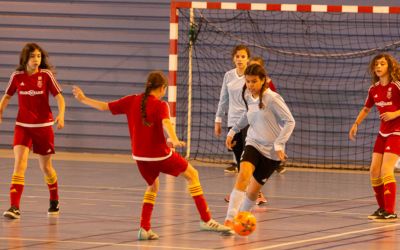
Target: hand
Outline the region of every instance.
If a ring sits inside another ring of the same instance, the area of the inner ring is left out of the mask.
[[[172,148],[183,147],[186,145],[185,142],[178,140],[172,140],[170,137],[169,139],[168,137],[167,142],[168,147]]]
[[[358,125],[355,123],[354,123],[351,128],[349,132],[349,139],[353,141],[355,141],[357,132],[358,130]]]
[[[380,119],[381,119],[386,122],[394,119],[397,118],[396,112],[386,112],[380,115]]]
[[[233,150],[231,149],[236,145],[236,141],[232,142],[233,138],[234,137],[228,136],[227,136],[225,144],[226,144],[226,146],[229,150]]]
[[[55,122],[57,125],[57,129],[61,129],[64,128],[64,116],[58,115],[55,120]]]
[[[84,93],[80,87],[74,85],[72,89],[72,92],[74,96],[78,101],[82,102],[86,97]]]
[[[277,151],[276,152],[276,153],[278,156],[281,162],[285,162],[286,161],[288,157],[283,150],[279,150]]]
[[[216,137],[220,137],[221,135],[221,123],[219,122],[215,122],[215,130],[214,128],[215,135]]]

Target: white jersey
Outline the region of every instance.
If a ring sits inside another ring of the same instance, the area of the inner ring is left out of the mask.
[[[242,99],[242,89],[245,83],[245,79],[244,75],[239,77],[235,68],[225,73],[220,94],[219,102],[215,122],[221,122],[224,114],[228,111],[228,119],[227,123],[228,127],[232,127],[239,119],[246,110],[244,103]]]
[[[246,126],[250,124],[247,134],[246,141],[246,145],[250,145],[257,149],[261,154],[270,159],[280,161],[276,151],[281,150],[285,151],[285,145],[294,130],[295,125],[295,121],[289,109],[281,96],[275,92],[268,88],[262,95],[262,101],[264,105],[263,109],[259,109],[259,98],[253,98],[248,90],[244,95],[248,105],[248,110],[237,122],[230,131],[228,135],[232,136]]]

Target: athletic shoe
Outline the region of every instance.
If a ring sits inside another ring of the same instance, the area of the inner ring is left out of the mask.
[[[48,210],[48,214],[51,215],[58,215],[59,213],[59,201],[57,200],[50,200],[50,205]]]
[[[225,220],[224,225],[225,226],[231,229],[228,231],[223,232],[222,235],[225,236],[230,236],[235,235],[234,228],[233,230],[234,225],[233,227],[233,222],[230,220]]]
[[[257,205],[261,205],[267,202],[267,200],[261,191],[258,193],[258,199],[257,197],[256,203]]]
[[[225,202],[229,203],[230,199],[230,194],[226,195],[224,198]]]
[[[282,174],[286,172],[288,170],[282,165],[278,166],[278,168],[276,170],[277,173]]]
[[[207,222],[202,221],[201,220],[200,225],[201,230],[208,231],[225,232],[232,230],[230,229],[232,228],[223,225],[217,222],[213,219],[211,219]]]
[[[146,229],[140,228],[138,232],[138,240],[155,240],[159,239],[159,236],[150,229],[148,231],[144,230]]]
[[[398,220],[397,215],[398,214],[392,213],[388,213],[387,211],[383,211],[381,215],[374,219],[374,221],[379,222],[394,222]]]
[[[237,173],[238,171],[237,165],[236,164],[232,164],[232,165],[226,168],[225,168],[224,172],[227,173]]]
[[[225,220],[224,225],[225,226],[230,227],[228,228],[233,229],[233,222],[230,220]]]
[[[382,214],[385,210],[382,208],[378,208],[374,213],[368,216],[368,219],[372,219],[371,220],[376,218],[382,215]]]
[[[8,210],[3,213],[3,216],[8,218],[11,219],[19,219],[20,217],[20,210],[17,208],[13,206],[11,206]]]

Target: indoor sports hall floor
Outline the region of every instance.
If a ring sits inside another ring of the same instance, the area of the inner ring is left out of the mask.
[[[248,237],[231,236],[226,238],[218,233],[199,231],[199,218],[192,199],[186,191],[184,179],[162,176],[159,192],[153,217],[153,230],[160,235],[159,241],[138,241],[136,236],[139,224],[142,197],[145,183],[140,176],[134,163],[128,156],[73,154],[58,154],[54,162],[59,177],[61,201],[61,214],[56,217],[48,217],[46,212],[48,207],[48,193],[36,160],[31,158],[25,180],[26,184],[21,205],[21,219],[15,221],[0,217],[0,249],[27,249],[31,250],[64,249],[122,249],[266,249],[350,249],[355,250],[382,249],[386,250],[400,249],[400,222],[384,224],[370,221],[365,217],[376,209],[374,198],[370,189],[368,172],[349,172],[300,170],[290,169],[284,175],[274,175],[263,189],[269,200],[265,206],[257,207],[254,213],[258,221],[256,232]],[[209,166],[198,166],[204,191],[214,218],[220,222],[224,220],[227,205],[222,198],[231,190],[234,177],[224,175],[222,166]],[[8,191],[13,161],[11,153],[0,152],[0,208],[1,212],[9,208]]]

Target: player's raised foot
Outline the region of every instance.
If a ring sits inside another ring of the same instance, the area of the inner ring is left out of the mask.
[[[277,173],[282,174],[286,172],[287,170],[283,165],[279,165],[281,166],[278,166],[277,170],[276,168]]]
[[[3,216],[10,219],[19,219],[20,217],[20,210],[17,208],[13,206],[11,206],[8,210],[3,213]]]
[[[223,225],[217,222],[213,219],[211,219],[207,222],[202,221],[201,220],[200,225],[201,230],[208,231],[222,232],[226,232],[231,230],[231,228]]]
[[[233,174],[238,172],[238,169],[236,164],[232,164],[232,165],[224,169],[224,172],[229,174]]]
[[[57,200],[50,200],[50,205],[48,211],[48,215],[58,215],[59,213],[59,201]]]
[[[385,210],[382,208],[378,208],[373,214],[369,215],[368,216],[367,218],[372,220],[373,219],[374,219],[380,216]]]
[[[159,236],[150,229],[148,231],[144,230],[146,229],[140,228],[138,232],[138,240],[155,240],[159,239]]]
[[[377,222],[382,222],[386,223],[395,222],[398,220],[397,214],[394,213],[390,213],[386,211],[383,211],[382,214],[374,219],[373,220]]]

